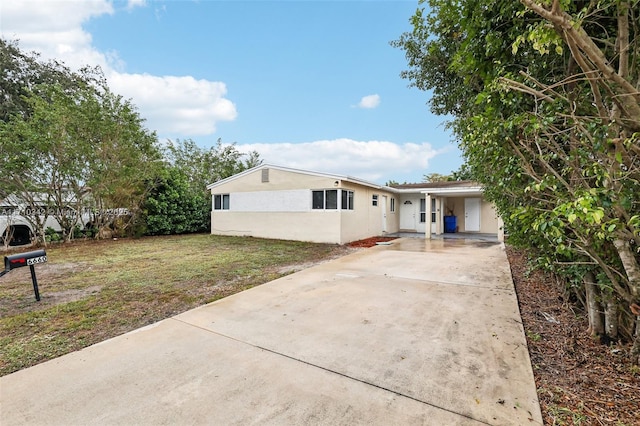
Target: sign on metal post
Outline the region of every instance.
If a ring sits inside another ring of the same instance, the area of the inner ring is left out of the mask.
[[[0,272],[0,277],[14,269],[21,267],[29,266],[30,268],[31,275],[36,301],[40,301],[40,297],[36,275],[34,265],[47,262],[47,258],[45,250],[38,250],[34,251],[21,253],[4,257],[5,270]]]

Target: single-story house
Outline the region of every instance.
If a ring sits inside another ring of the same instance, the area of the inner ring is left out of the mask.
[[[229,235],[343,244],[365,238],[403,232],[423,233],[426,238],[446,232],[484,233],[496,234],[501,239],[501,221],[492,205],[483,199],[481,185],[468,181],[426,183],[385,186],[365,181],[354,177],[289,168],[270,164],[263,164],[207,186],[212,195],[211,234]],[[427,217],[431,224],[427,228]]]

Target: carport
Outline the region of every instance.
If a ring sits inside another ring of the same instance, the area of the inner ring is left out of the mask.
[[[474,235],[493,234],[499,242],[504,240],[502,220],[496,211],[494,206],[483,198],[483,187],[474,181],[448,181],[441,182],[396,185],[392,187],[398,191],[400,198],[399,202],[400,206],[399,225],[400,232],[414,232],[423,233],[427,239],[444,234],[464,233]]]

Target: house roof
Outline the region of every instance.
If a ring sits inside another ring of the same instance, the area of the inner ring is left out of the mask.
[[[227,183],[262,169],[274,169],[287,172],[303,174],[328,178],[353,183],[372,188],[384,190],[394,193],[411,193],[438,194],[444,196],[463,196],[467,195],[476,196],[482,194],[482,187],[479,183],[472,181],[456,181],[428,182],[387,186],[381,185],[350,176],[297,169],[270,164],[262,164],[206,186],[208,191],[216,187]]]
[[[227,178],[208,185],[205,187],[209,190],[218,186],[232,181],[262,169],[274,169],[287,172],[304,174],[314,176],[325,177],[331,179],[339,180],[353,183],[377,189],[384,189],[394,193],[394,189],[389,187],[346,175],[333,174],[285,167],[272,164],[262,164],[234,175]]]

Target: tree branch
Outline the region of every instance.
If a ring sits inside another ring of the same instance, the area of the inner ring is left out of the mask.
[[[578,51],[584,55],[602,74],[604,79],[615,84],[616,91],[621,97],[621,101],[624,105],[627,112],[633,121],[631,123],[635,130],[640,130],[640,108],[640,91],[627,80],[616,72],[612,67],[602,51],[598,47],[586,32],[582,26],[578,25],[573,21],[571,16],[561,10],[559,4],[555,4],[551,10],[547,10],[545,7],[534,0],[520,0],[523,5],[556,26],[558,31],[562,31],[563,38],[568,42],[570,39],[573,43],[568,43],[570,48],[573,44],[577,50],[576,53],[571,53],[575,56]]]

